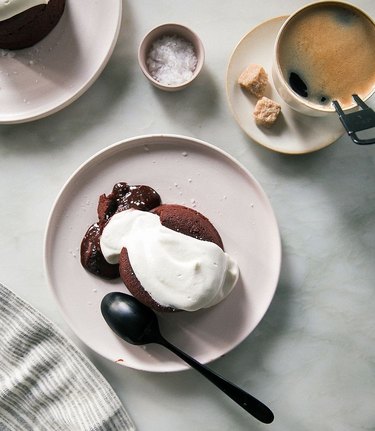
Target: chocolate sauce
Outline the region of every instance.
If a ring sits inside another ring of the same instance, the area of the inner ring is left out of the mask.
[[[100,244],[100,240],[102,229],[98,223],[93,223],[88,229],[81,243],[81,263],[83,267],[93,274],[109,279],[113,279],[119,277],[119,271],[118,264],[109,264],[105,259],[101,251]]]
[[[118,206],[116,213],[128,209],[133,208],[144,211],[149,211],[154,208],[160,205],[161,201],[160,197],[156,191],[150,187],[144,185],[128,186],[127,190],[124,193],[124,189],[120,186],[125,183],[117,183],[114,187],[113,192],[118,191],[118,196],[117,200]]]
[[[81,264],[85,269],[94,274],[104,278],[111,279],[119,277],[119,273],[118,264],[109,264],[105,259],[101,251],[100,244],[100,237],[105,226],[112,216],[118,212],[133,208],[144,211],[149,211],[161,204],[161,199],[159,195],[155,190],[148,186],[142,185],[129,185],[124,182],[119,182],[114,185],[112,192],[108,196],[104,194],[99,197],[98,210],[98,221],[90,226],[85,234],[81,244]]]

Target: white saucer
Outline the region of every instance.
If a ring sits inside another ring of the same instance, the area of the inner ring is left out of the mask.
[[[162,347],[150,344],[146,349],[128,344],[117,337],[106,324],[100,312],[100,303],[105,294],[112,291],[127,291],[121,280],[109,281],[93,276],[81,266],[79,253],[81,241],[87,229],[97,218],[96,210],[99,195],[110,192],[116,182],[125,181],[131,184],[146,184],[156,189],[164,203],[178,203],[195,208],[209,218],[221,235],[225,249],[238,263],[240,268],[240,280],[230,295],[217,306],[191,313],[186,312],[166,313],[160,316],[160,324],[165,337],[203,363],[211,361],[228,352],[248,336],[264,315],[273,297],[278,281],[281,258],[280,238],[277,223],[271,206],[263,190],[249,172],[230,156],[212,145],[195,139],[173,135],[153,135],[129,139],[111,146],[93,156],[77,170],[67,182],[57,199],[48,222],[45,246],[45,263],[49,283],[67,321],[78,337],[95,351],[110,360],[132,368],[160,372],[181,370],[187,367],[181,360]]]
[[[68,0],[62,17],[58,24],[47,37],[37,44],[27,49],[14,51],[0,50],[0,123],[19,123],[38,119],[51,114],[63,108],[78,98],[98,77],[112,54],[118,36],[121,20],[122,0],[93,1],[89,0]]]
[[[318,150],[332,143],[345,133],[344,129],[336,115],[328,118],[318,118],[310,117],[300,114],[289,108],[274,89],[272,81],[272,63],[274,42],[279,30],[287,16],[275,18],[260,24],[244,36],[235,48],[230,60],[227,72],[227,95],[230,107],[237,122],[246,134],[258,143],[272,150],[283,153],[296,154],[302,154]],[[266,92],[266,96],[278,102],[282,107],[282,115],[274,126],[269,129],[258,127],[253,119],[252,114],[256,99],[241,89],[237,82],[238,77],[250,62],[262,65],[268,74],[270,83]]]

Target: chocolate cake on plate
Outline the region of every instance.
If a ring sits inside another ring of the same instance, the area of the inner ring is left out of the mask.
[[[112,193],[100,195],[97,209],[98,221],[89,227],[81,242],[81,264],[88,271],[100,277],[110,279],[120,277],[131,294],[145,305],[159,312],[192,311],[210,307],[219,303],[229,294],[236,283],[239,275],[238,265],[224,250],[221,237],[208,218],[194,209],[176,204],[161,204],[160,195],[151,187],[143,185],[129,185],[124,182],[118,182],[113,188]]]
[[[151,211],[159,216],[161,224],[166,227],[173,230],[200,240],[213,242],[223,250],[223,244],[220,236],[216,229],[204,215],[191,208],[175,204],[163,204],[151,210]],[[155,301],[143,287],[133,271],[126,248],[123,248],[120,255],[119,266],[120,277],[128,289],[136,298],[149,307],[160,312],[166,312],[179,311],[171,307],[164,306]]]
[[[35,44],[44,38],[58,23],[64,11],[65,5],[65,0],[0,0],[0,48],[14,50],[26,48]]]

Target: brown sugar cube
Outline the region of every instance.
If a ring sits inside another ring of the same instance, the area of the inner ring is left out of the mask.
[[[281,111],[281,106],[272,100],[266,97],[262,97],[262,98],[258,100],[255,106],[253,114],[256,124],[268,127],[273,125],[276,121]]]
[[[238,79],[238,84],[258,98],[260,98],[264,95],[268,81],[268,76],[263,67],[259,65],[255,64],[250,64],[241,74]]]

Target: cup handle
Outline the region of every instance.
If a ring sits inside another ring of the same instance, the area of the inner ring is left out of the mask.
[[[362,139],[358,137],[357,132],[366,130],[371,128],[375,128],[375,113],[358,95],[354,94],[352,96],[354,100],[357,104],[360,109],[357,111],[349,114],[345,114],[337,100],[334,100],[333,103],[335,109],[338,115],[340,120],[347,132],[347,133],[354,143],[358,145],[368,145],[375,144],[375,138],[366,139]]]

